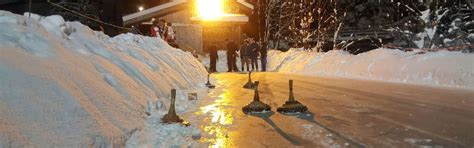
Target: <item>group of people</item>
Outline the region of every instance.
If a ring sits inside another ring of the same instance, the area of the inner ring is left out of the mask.
[[[176,44],[175,32],[172,27],[171,24],[172,23],[168,23],[163,19],[158,20],[158,21],[154,18],[151,20],[152,22],[150,29],[150,33],[149,35],[153,37],[159,37],[164,40],[171,46],[177,48],[179,48],[177,42]],[[134,26],[132,26],[129,32],[134,34],[138,34],[143,35],[138,27]]]
[[[156,21],[156,19],[152,19],[152,24],[150,28],[151,36],[154,37],[159,37],[166,41],[169,45],[173,47],[178,48],[178,46],[176,42],[175,41],[175,33],[172,27],[171,28],[171,23],[167,23],[164,19],[159,19],[161,20]]]
[[[237,66],[237,57],[240,57],[241,61],[241,66],[240,71],[259,71],[258,59],[260,56],[261,64],[261,71],[266,71],[266,60],[267,52],[266,45],[263,45],[251,38],[249,38],[244,40],[241,44],[240,48],[234,41],[230,41],[226,39],[225,42],[227,61],[228,72],[239,72],[239,68]],[[214,42],[209,46],[210,54],[210,65],[209,72],[216,72],[216,65],[218,57],[218,43]]]

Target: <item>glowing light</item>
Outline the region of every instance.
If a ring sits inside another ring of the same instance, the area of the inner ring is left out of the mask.
[[[224,4],[223,0],[196,0],[196,1],[198,16],[199,17],[203,19],[208,20],[215,19],[225,14],[223,10]]]
[[[202,113],[207,114],[205,113],[210,113],[211,115],[211,119],[212,123],[217,123],[221,125],[227,125],[232,124],[233,120],[233,117],[231,113],[218,105],[224,105],[226,102],[221,100],[224,100],[224,99],[220,100],[218,100],[215,102],[219,104],[212,104],[201,108]],[[223,97],[222,95],[218,97],[220,98],[224,98]]]
[[[139,6],[138,9],[139,11],[143,11],[144,9],[144,7],[143,6]]]
[[[209,125],[203,125],[202,127],[205,134],[203,135],[209,135],[209,137],[206,136],[201,139],[202,142],[210,142],[210,148],[222,148],[231,147],[233,142],[231,138],[229,138],[230,131],[228,129],[228,125],[232,125],[234,116],[233,118],[232,110],[226,108],[231,105],[231,101],[230,94],[226,93],[220,95],[219,95],[217,100],[212,104],[200,108],[200,110],[195,114],[202,115],[206,115],[206,121],[210,121]],[[214,91],[209,94],[214,94]]]

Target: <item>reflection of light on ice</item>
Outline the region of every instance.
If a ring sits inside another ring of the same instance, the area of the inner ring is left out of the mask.
[[[216,136],[213,138],[207,138],[203,139],[203,141],[212,143],[213,144],[209,147],[228,147],[230,146],[230,142],[227,135],[228,130],[227,129],[224,125],[229,125],[233,123],[233,119],[232,114],[230,111],[224,109],[223,106],[228,105],[229,103],[229,99],[225,93],[221,95],[220,95],[216,101],[212,104],[200,108],[200,114],[210,114],[211,122],[213,122],[208,125],[203,127],[204,130],[207,134]]]
[[[211,113],[211,117],[212,117],[211,121],[214,123],[218,123],[222,125],[227,125],[232,124],[233,120],[232,115],[229,111],[224,110],[221,106],[221,105],[226,104],[225,97],[225,95],[220,95],[218,100],[215,101],[215,104],[213,104],[203,107],[201,107],[201,110],[203,114]]]
[[[206,141],[211,143],[213,144],[209,146],[211,147],[221,148],[224,147],[229,147],[230,143],[230,141],[228,138],[227,133],[228,135],[227,130],[225,127],[219,126],[218,125],[216,126],[210,125],[212,126],[206,126],[204,129],[204,131],[208,133],[208,134],[215,135],[215,138],[211,139],[207,139]]]

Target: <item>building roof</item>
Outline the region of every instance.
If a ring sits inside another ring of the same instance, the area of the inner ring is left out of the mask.
[[[172,1],[146,9],[142,11],[123,16],[123,19],[124,25],[128,25],[139,22],[146,21],[154,17],[158,17],[167,15],[181,10],[189,8],[192,6],[192,1],[194,0],[172,0]],[[254,8],[253,4],[250,3],[245,0],[232,0],[234,1],[230,1],[235,4],[241,8],[246,12],[251,12],[255,9]],[[244,15],[229,15],[222,17],[222,21],[229,21],[240,22],[244,21],[246,22],[248,21],[248,17]],[[200,20],[199,18],[195,18],[196,20]]]
[[[2,0],[1,2],[0,0],[0,5],[11,3],[20,1],[18,0]]]

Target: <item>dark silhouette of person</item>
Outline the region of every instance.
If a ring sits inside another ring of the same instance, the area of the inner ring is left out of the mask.
[[[217,50],[218,52],[218,48],[216,44],[217,43],[211,43],[210,47],[209,45],[209,49],[210,65],[209,72],[214,73],[212,72],[217,72],[216,68],[217,58],[218,60],[218,55]]]
[[[226,72],[237,72],[238,70],[236,62],[237,53],[238,48],[235,42],[226,40],[227,43],[226,48],[227,46],[227,51],[226,53],[227,57],[227,61],[228,71]]]
[[[249,44],[247,49],[249,50],[247,51],[250,59],[250,63],[252,67],[252,71],[258,71],[258,61],[259,49],[259,45],[252,39],[250,39],[250,44]]]
[[[249,71],[249,55],[247,51],[248,49],[248,41],[247,39],[243,41],[241,46],[240,49],[241,66],[241,70],[242,72],[246,69],[244,68],[247,67],[247,71]]]
[[[152,24],[150,28],[150,32],[152,37],[158,37],[159,35],[160,28],[159,27],[157,22],[155,21],[157,20],[152,20]]]
[[[262,42],[264,43],[260,46],[260,48],[259,52],[260,50],[261,65],[262,71],[266,71],[267,57],[267,46],[266,42]]]

